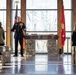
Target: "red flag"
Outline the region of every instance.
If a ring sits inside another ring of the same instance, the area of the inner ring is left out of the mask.
[[[62,12],[61,25],[61,41],[63,47],[65,42],[66,37],[65,32],[65,21],[64,10],[64,6],[62,4],[62,11],[60,12]]]

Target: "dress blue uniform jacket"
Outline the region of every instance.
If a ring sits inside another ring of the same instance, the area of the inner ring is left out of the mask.
[[[15,29],[16,31],[14,35],[14,38],[23,38],[24,37],[23,33],[23,29],[26,28],[24,23],[22,22],[19,22],[15,23],[12,29],[10,30],[14,32]]]

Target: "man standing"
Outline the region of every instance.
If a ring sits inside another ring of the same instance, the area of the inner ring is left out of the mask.
[[[16,22],[11,30],[11,31],[15,32],[14,39],[15,37],[15,52],[14,56],[16,56],[17,58],[18,54],[18,40],[19,42],[21,51],[20,52],[20,53],[23,58],[23,39],[24,35],[23,34],[23,30],[25,30],[25,28],[26,28],[24,23],[20,21],[22,20],[20,19],[22,18],[18,17],[18,22]]]

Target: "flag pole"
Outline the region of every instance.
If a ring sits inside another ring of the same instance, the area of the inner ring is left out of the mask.
[[[16,1],[15,2],[16,6],[15,4],[16,7],[15,16],[14,24],[15,23],[17,22],[18,14],[18,3],[20,2]]]

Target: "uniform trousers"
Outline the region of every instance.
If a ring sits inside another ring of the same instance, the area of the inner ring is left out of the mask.
[[[23,55],[23,38],[15,38],[15,56],[19,55],[18,54],[18,41],[20,45],[20,53],[22,57]]]

